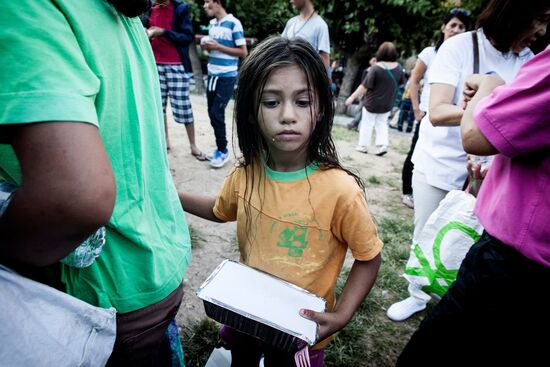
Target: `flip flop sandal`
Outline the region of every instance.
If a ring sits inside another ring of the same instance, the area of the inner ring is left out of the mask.
[[[206,161],[207,159],[206,155],[202,152],[198,152],[200,153],[190,153],[199,161]]]

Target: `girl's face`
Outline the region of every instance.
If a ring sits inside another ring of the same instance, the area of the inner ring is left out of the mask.
[[[459,19],[457,17],[453,17],[447,24],[442,25],[441,31],[443,32],[444,36],[444,40],[446,40],[451,37],[464,32],[466,31],[466,27],[464,23]]]
[[[530,46],[539,38],[545,35],[548,25],[550,21],[550,8],[538,14],[532,22],[529,28],[522,32],[512,45],[511,50],[515,52],[519,52],[525,48]]]
[[[307,159],[307,145],[311,134],[315,127],[316,106],[309,91],[305,73],[296,64],[275,69],[269,76],[264,87],[263,93],[260,97],[260,106],[258,114],[258,121],[261,132],[270,150],[270,155],[274,160],[283,159],[287,161],[291,160],[298,166],[304,167]]]

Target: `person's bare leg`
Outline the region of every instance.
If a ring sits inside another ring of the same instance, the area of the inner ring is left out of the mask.
[[[167,121],[167,117],[165,114],[164,119],[164,126],[165,130],[166,146],[168,151],[172,150],[171,149],[170,141],[169,139],[168,126]]]
[[[200,154],[200,150],[197,148],[195,140],[195,135],[194,124],[186,124],[183,126],[185,126],[192,154]]]

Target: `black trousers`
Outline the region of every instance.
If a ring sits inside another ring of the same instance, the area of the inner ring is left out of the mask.
[[[412,156],[419,136],[420,122],[418,122],[414,128],[414,133],[412,139],[410,148],[403,165],[402,172],[402,191],[403,195],[409,195],[413,194],[412,183],[412,177],[414,166],[412,162]]]
[[[482,237],[470,250],[463,261],[456,280],[442,299],[427,315],[406,346],[398,360],[397,366],[458,366],[507,366],[511,365],[536,366],[549,364],[550,334],[550,269],[528,259],[511,247],[484,232]]]

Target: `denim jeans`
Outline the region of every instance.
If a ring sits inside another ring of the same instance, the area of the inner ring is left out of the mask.
[[[207,82],[207,95],[208,113],[212,127],[213,127],[216,141],[217,149],[222,152],[225,152],[227,148],[227,143],[225,123],[225,109],[230,99],[233,94],[236,77],[225,77],[209,76]]]
[[[397,130],[403,131],[403,127],[405,120],[407,123],[406,132],[411,132],[413,128],[414,122],[414,112],[412,108],[412,104],[411,100],[407,98],[402,100],[400,106],[400,112],[397,124]]]

